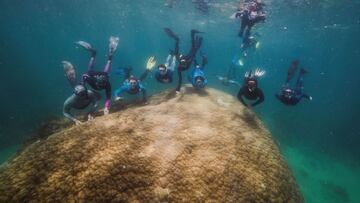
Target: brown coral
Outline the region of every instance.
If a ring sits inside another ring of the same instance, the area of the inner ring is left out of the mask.
[[[184,95],[172,97],[172,93],[165,93],[152,97],[149,105],[131,108],[96,119],[81,126],[76,126],[54,134],[45,140],[31,144],[0,171],[0,202],[28,202],[32,200],[50,202],[210,202],[303,202],[295,181],[269,133],[253,113],[244,108],[231,96],[211,88],[204,93],[199,94],[187,87]]]

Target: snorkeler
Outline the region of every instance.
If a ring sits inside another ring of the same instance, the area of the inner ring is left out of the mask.
[[[265,14],[262,9],[263,9],[263,4],[253,0],[251,1],[247,1],[244,6],[240,9],[238,11],[235,16],[237,18],[241,18],[241,26],[240,31],[238,35],[243,38],[243,44],[244,44],[248,43],[246,42],[250,36],[250,32],[252,27],[257,23],[261,21],[265,22]]]
[[[131,68],[125,68],[124,71],[125,79],[122,86],[116,90],[115,90],[114,94],[115,98],[115,101],[121,100],[123,99],[122,94],[126,92],[127,93],[131,95],[135,95],[141,92],[143,97],[142,98],[142,102],[146,103],[147,102],[146,91],[145,87],[143,86],[142,82],[147,76],[150,71],[154,66],[156,62],[154,59],[154,57],[150,57],[147,63],[145,72],[141,75],[139,79],[138,80],[135,76],[131,75]]]
[[[235,55],[230,65],[229,66],[226,76],[224,76],[216,75],[216,76],[221,82],[224,86],[229,86],[231,84],[240,86],[239,82],[235,80],[237,77],[236,73],[236,69],[239,64]]]
[[[101,97],[98,93],[91,90],[87,90],[87,88],[83,85],[79,84],[74,87],[74,89],[73,93],[65,102],[63,106],[63,115],[74,122],[77,126],[83,123],[77,119],[70,113],[71,109],[75,109],[80,110],[87,108],[91,103],[91,107],[88,113],[88,120],[92,120],[93,118],[92,113],[94,113],[98,105],[97,101],[99,101]]]
[[[244,39],[240,47],[240,55],[239,64],[242,66],[244,66],[245,62],[245,58],[248,56],[248,51],[250,50],[254,50],[254,51],[259,48],[260,44],[260,42],[253,36],[249,36],[248,38],[244,38]]]
[[[301,68],[294,88],[291,87],[290,84],[291,79],[293,78],[298,67],[299,60],[294,60],[291,64],[288,70],[287,77],[285,83],[282,87],[279,93],[275,95],[277,99],[279,99],[283,104],[287,105],[291,105],[293,106],[300,102],[301,98],[305,98],[309,100],[312,100],[312,97],[308,95],[303,93],[303,75],[307,73],[305,69]]]
[[[86,73],[82,75],[83,83],[87,83],[92,89],[98,91],[105,90],[106,92],[106,98],[104,111],[104,115],[108,115],[111,103],[111,85],[109,79],[109,73],[111,69],[112,58],[117,48],[119,40],[119,38],[115,37],[110,37],[109,41],[109,46],[108,59],[103,71],[95,71],[94,68],[94,63],[96,55],[96,50],[88,43],[83,41],[79,41],[75,44],[77,44],[85,49],[91,53],[90,61],[89,61],[87,74]]]
[[[182,72],[188,70],[193,62],[196,56],[196,54],[202,43],[202,37],[195,36],[197,35],[195,34],[201,33],[203,33],[199,31],[194,29],[191,30],[191,48],[189,52],[186,56],[179,53],[179,38],[172,30],[168,28],[164,28],[164,30],[168,36],[174,39],[175,41],[175,48],[173,52],[176,57],[176,58],[179,62],[178,69],[177,67],[178,77],[178,84],[175,91],[180,92],[182,81]]]
[[[163,83],[172,83],[173,79],[173,75],[176,63],[176,56],[169,54],[164,64],[159,64],[155,73],[155,77],[158,82]]]
[[[254,74],[252,74],[252,71],[248,72],[246,72],[244,80],[244,84],[239,91],[237,95],[238,100],[245,106],[250,108],[255,106],[263,102],[264,100],[264,95],[262,91],[258,86],[258,78],[265,74],[265,71],[260,70],[256,69]],[[247,104],[244,100],[243,97],[244,97],[249,100],[258,100],[251,104]]]
[[[101,96],[96,92],[89,90],[87,90],[85,86],[81,84],[77,84],[76,73],[74,66],[69,62],[67,61],[62,61],[62,63],[64,70],[65,75],[70,85],[73,89],[73,93],[65,102],[63,108],[63,112],[64,116],[71,120],[75,122],[76,125],[78,125],[82,123],[82,122],[75,118],[70,112],[71,109],[77,109],[79,110],[87,108],[91,103],[93,105],[92,106],[89,111],[88,116],[88,120],[92,120],[93,118],[92,114],[96,109],[98,105],[97,102],[100,100]]]
[[[202,89],[207,85],[208,81],[205,75],[204,70],[205,65],[208,63],[207,56],[203,54],[201,54],[202,60],[202,62],[201,67],[194,59],[194,66],[190,73],[188,74],[188,78],[189,82],[193,85],[194,88],[198,90]]]

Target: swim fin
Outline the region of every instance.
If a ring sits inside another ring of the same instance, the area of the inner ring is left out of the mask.
[[[75,69],[71,63],[67,61],[62,61],[62,63],[64,71],[65,76],[69,82],[72,87],[75,87],[77,83],[76,77],[76,73]]]
[[[298,62],[298,60],[294,60],[291,64],[288,70],[287,77],[286,83],[287,82],[289,82],[293,77],[298,67],[299,60]]]
[[[303,68],[300,69],[300,74],[305,74],[309,72],[307,71]]]
[[[240,66],[244,66],[244,62],[243,58],[240,58],[238,61],[238,62]]]
[[[165,33],[170,37],[176,40],[180,39],[179,38],[170,28],[164,28]]]
[[[78,41],[74,43],[77,44],[77,45],[82,47],[87,50],[91,51],[94,50],[91,45],[87,42],[83,41]]]
[[[191,33],[197,34],[195,33],[205,33],[200,31],[199,31],[195,29],[193,29],[192,28]]]
[[[119,38],[117,37],[115,37],[111,36],[109,40],[109,54],[112,55],[113,55],[113,54],[116,50],[119,42]]]

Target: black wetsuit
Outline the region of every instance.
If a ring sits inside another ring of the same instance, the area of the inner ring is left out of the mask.
[[[109,81],[108,73],[100,71],[88,71],[87,73],[83,74],[83,82],[87,84],[93,89],[98,91],[105,90],[106,94],[106,100],[107,102],[110,101],[111,97],[111,85]],[[100,84],[101,83],[98,83],[99,78],[100,78],[103,77],[105,78],[105,81]]]
[[[176,88],[176,91],[180,91],[181,86],[182,82],[182,71],[185,71],[189,69],[195,58],[197,52],[201,46],[202,42],[202,37],[200,37],[196,36],[197,31],[193,30],[191,30],[191,48],[189,52],[186,56],[181,56],[180,58],[179,45],[179,38],[176,38],[175,41],[175,47],[174,54],[179,62],[178,69],[177,67],[178,77],[178,84]],[[183,62],[180,61],[184,60],[183,61]]]
[[[246,6],[245,10],[242,11],[237,13],[236,15],[237,19],[239,17],[241,17],[241,26],[239,34],[239,36],[243,38],[243,44],[246,44],[248,39],[250,36],[250,32],[252,27],[257,23],[261,21],[265,21],[265,16],[263,11],[262,10],[264,5],[265,4],[259,3],[256,1],[248,1]],[[250,10],[249,5],[250,3],[255,4],[255,10]],[[254,14],[251,13],[253,12]],[[245,30],[245,35],[244,33]]]
[[[259,88],[257,88],[253,91],[249,91],[248,87],[247,86],[243,86],[239,91],[237,95],[238,100],[243,104],[243,105],[248,106],[248,103],[247,105],[242,97],[244,96],[247,99],[251,100],[255,100],[258,99],[257,101],[250,105],[253,106],[253,107],[263,102],[264,100],[264,95],[261,89]]]
[[[91,108],[89,111],[89,113],[93,113],[96,109],[97,105],[97,101],[100,100],[101,96],[97,93],[90,90],[87,90],[87,95],[83,97],[78,96],[74,94],[71,95],[65,102],[63,108],[63,112],[64,116],[75,122],[77,120],[76,119],[70,112],[71,109],[75,109],[79,110],[84,109],[90,105],[91,104],[92,104]]]
[[[291,63],[291,64],[288,70],[287,77],[286,76],[285,84],[281,88],[279,93],[275,95],[276,98],[284,104],[287,105],[293,106],[300,102],[302,98],[307,98],[305,99],[312,100],[311,96],[307,95],[308,94],[303,93],[303,77],[306,72],[303,68],[300,70],[295,86],[293,87],[290,86],[290,82],[294,76],[296,71],[297,71],[299,62],[300,61],[296,60]]]
[[[291,106],[294,106],[300,102],[302,98],[307,98],[305,99],[311,100],[311,97],[308,95],[302,93],[302,91],[292,89],[291,95],[290,97],[286,97],[282,90],[282,92],[279,94],[277,94],[275,95],[277,99],[283,103],[283,104]]]

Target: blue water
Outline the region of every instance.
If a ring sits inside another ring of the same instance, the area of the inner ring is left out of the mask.
[[[162,27],[171,27],[181,38],[181,51],[188,52],[190,42],[189,30],[195,28],[205,32],[202,50],[206,52],[209,58],[209,63],[206,69],[209,79],[209,86],[219,88],[235,95],[239,89],[232,87],[223,87],[215,77],[216,73],[224,75],[234,55],[238,54],[241,41],[237,36],[239,22],[229,18],[236,9],[237,1],[217,1],[213,0],[208,13],[200,12],[190,0],[177,0],[172,8],[165,7],[163,0],[108,0],[100,1],[78,0],[69,1],[51,0],[1,0],[0,5],[0,83],[1,96],[0,135],[0,150],[3,162],[5,156],[12,147],[21,143],[40,122],[53,115],[61,115],[63,102],[70,95],[72,91],[64,77],[60,61],[69,60],[74,64],[79,74],[85,71],[88,60],[88,54],[74,46],[74,41],[83,40],[90,42],[98,51],[96,67],[101,70],[105,62],[108,39],[111,35],[120,36],[120,45],[114,57],[113,70],[130,64],[134,69],[134,73],[139,74],[144,70],[147,57],[154,55],[160,63],[164,61],[173,43],[163,32]],[[307,202],[359,202],[360,198],[353,188],[359,187],[360,175],[360,150],[358,146],[360,139],[360,111],[359,105],[360,73],[360,1],[279,0],[273,1],[268,0],[266,9],[268,16],[266,22],[255,26],[253,32],[259,33],[261,45],[257,52],[250,52],[245,61],[245,66],[237,69],[239,74],[244,74],[249,68],[262,67],[267,73],[260,81],[260,85],[264,91],[266,98],[265,102],[254,109],[270,130],[278,143],[296,176]],[[309,72],[305,79],[305,91],[314,97],[313,102],[303,101],[295,107],[285,107],[276,100],[274,96],[284,80],[288,66],[293,59],[299,59],[301,66],[305,67]],[[145,84],[151,94],[174,86],[170,85],[163,86],[148,78]],[[122,79],[112,73],[111,79],[114,89],[121,85]]]

